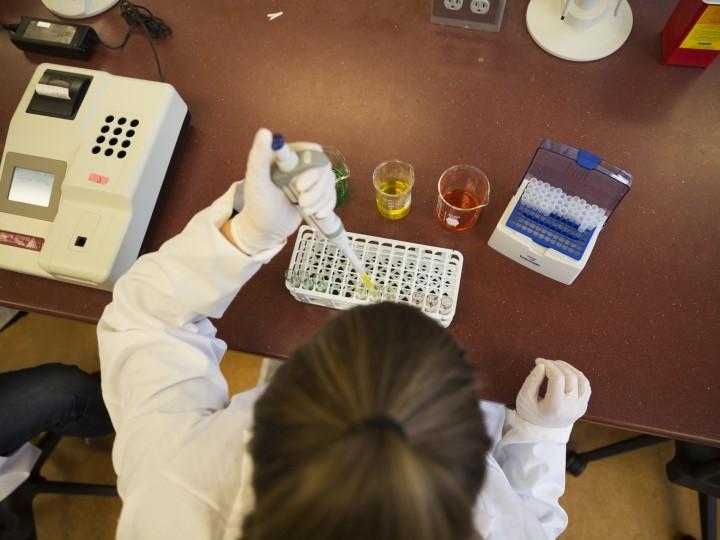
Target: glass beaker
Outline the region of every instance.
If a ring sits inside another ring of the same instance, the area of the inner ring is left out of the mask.
[[[489,203],[490,186],[489,181],[484,172],[477,168],[469,165],[456,165],[445,170],[438,181],[438,200],[436,210],[436,216],[440,224],[449,230],[460,231],[468,229],[476,223],[483,207]]]
[[[335,185],[337,200],[335,208],[344,204],[347,199],[349,191],[349,184],[350,170],[342,153],[337,148],[329,146],[323,146],[323,151],[330,161],[332,170],[335,175],[336,181]]]
[[[377,166],[373,173],[373,184],[375,188],[377,209],[382,216],[388,219],[394,220],[403,218],[409,213],[411,205],[411,194],[414,183],[414,170],[411,164],[400,161],[386,161]]]

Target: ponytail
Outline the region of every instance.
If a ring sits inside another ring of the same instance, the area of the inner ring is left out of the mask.
[[[253,485],[257,505],[243,525],[243,540],[327,540],[334,539],[413,540],[476,539],[471,512],[483,481],[488,440],[478,403],[474,370],[450,334],[413,307],[386,303],[352,309],[331,320],[312,341],[300,347],[276,373],[274,379],[256,404],[254,432],[249,448],[254,462]]]

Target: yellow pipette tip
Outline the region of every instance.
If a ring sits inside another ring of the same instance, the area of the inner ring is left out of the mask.
[[[367,273],[363,273],[365,274],[362,274],[361,278],[364,284],[369,288],[374,288],[375,286],[369,275]]]

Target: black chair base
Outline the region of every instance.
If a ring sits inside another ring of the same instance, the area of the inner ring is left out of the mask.
[[[647,435],[643,435],[583,453],[578,453],[568,449],[566,456],[566,472],[576,477],[580,476],[590,462],[635,450],[660,443],[666,442],[669,439]]]
[[[116,486],[93,484],[52,481],[47,480],[40,474],[40,470],[61,438],[61,436],[48,433],[36,444],[41,451],[41,455],[35,464],[27,481],[7,498],[0,502],[0,540],[36,540],[36,533],[33,509],[33,499],[40,494],[56,494],[98,496],[118,496]]]
[[[676,455],[665,467],[669,481],[696,491],[698,495],[702,536],[702,540],[717,540],[717,498],[720,494],[720,449],[675,440]],[[583,453],[578,453],[568,449],[566,456],[566,471],[573,476],[580,476],[590,462],[635,450],[667,441],[668,439],[647,435],[643,435]],[[684,535],[678,540],[696,540],[693,536]]]

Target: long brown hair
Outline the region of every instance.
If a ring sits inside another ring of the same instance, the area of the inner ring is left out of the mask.
[[[478,403],[474,370],[449,333],[411,306],[384,303],[352,309],[331,320],[310,342],[298,348],[278,371],[254,409],[254,433],[249,447],[254,462],[253,485],[257,504],[244,523],[242,540],[445,540],[469,540],[475,537],[471,511],[483,481],[488,440]],[[366,422],[362,420],[378,417],[382,421]]]

